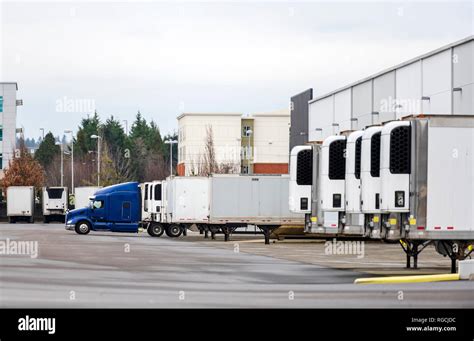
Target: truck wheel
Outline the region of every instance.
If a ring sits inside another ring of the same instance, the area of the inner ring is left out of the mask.
[[[81,221],[76,224],[75,229],[76,233],[84,235],[89,233],[91,229],[90,224],[86,221]]]
[[[34,223],[34,218],[32,215],[29,219],[29,223]]]
[[[147,231],[150,236],[155,237],[159,237],[164,233],[164,229],[162,224],[156,223],[151,223],[148,228]]]
[[[15,218],[16,217],[9,217],[9,223],[12,224],[16,223]]]
[[[178,237],[181,235],[182,231],[181,227],[180,226],[176,224],[172,224],[166,228],[166,233],[168,237]]]
[[[48,224],[50,221],[48,216],[44,216],[43,219],[43,223]]]

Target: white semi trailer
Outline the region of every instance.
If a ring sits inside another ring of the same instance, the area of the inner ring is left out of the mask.
[[[390,122],[362,130],[326,138],[323,143],[296,147],[292,150],[290,171],[292,180],[290,188],[290,201],[293,212],[305,212],[306,231],[335,236],[355,235],[386,240],[399,240],[407,256],[407,268],[412,256],[416,268],[418,254],[428,245],[432,243],[440,254],[451,257],[453,272],[456,267],[456,260],[464,259],[472,252],[474,240],[474,116],[418,116]],[[311,181],[297,181],[307,176],[308,169],[313,175]],[[310,160],[300,153],[311,155]],[[313,190],[308,191],[309,184]]]
[[[212,237],[219,231],[224,232],[226,242],[234,230],[240,227],[256,226],[263,231],[267,245],[271,231],[282,225],[301,225],[305,222],[303,214],[290,212],[288,204],[289,175],[227,175],[213,175],[209,177],[173,177],[163,181],[157,181],[145,184],[141,188],[148,191],[148,195],[142,194],[143,206],[149,211],[149,216],[144,222],[150,235],[155,236],[161,236],[164,231],[170,236],[178,236],[193,225],[205,233],[211,232]]]
[[[65,215],[68,208],[68,191],[67,187],[43,187],[42,194],[42,201],[43,217],[44,223],[48,223],[55,218],[64,222]]]
[[[101,187],[93,186],[85,186],[81,187],[76,187],[74,192],[74,205],[76,209],[79,208],[87,207],[89,204],[89,198],[93,196]]]
[[[35,193],[34,186],[11,186],[7,188],[7,214],[9,223],[15,223],[20,220],[27,220],[30,224],[34,222]]]

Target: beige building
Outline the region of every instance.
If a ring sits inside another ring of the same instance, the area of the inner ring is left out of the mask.
[[[240,113],[184,113],[178,116],[178,175],[196,175],[205,167],[206,143],[207,136],[212,132],[216,163],[232,173],[283,174],[288,173],[289,130],[290,119],[289,110],[284,109],[272,112],[258,113],[247,115]]]

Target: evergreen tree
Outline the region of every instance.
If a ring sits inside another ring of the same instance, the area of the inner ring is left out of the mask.
[[[97,150],[97,140],[89,138],[92,135],[99,135],[100,119],[96,111],[93,116],[86,118],[82,120],[78,130],[76,140],[74,144],[74,152],[77,156],[81,156],[86,155],[90,151]]]
[[[35,153],[35,159],[44,167],[51,164],[56,155],[60,154],[60,146],[56,145],[56,140],[52,133],[48,132],[45,136]]]

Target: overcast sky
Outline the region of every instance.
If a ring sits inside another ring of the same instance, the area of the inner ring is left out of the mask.
[[[155,119],[164,134],[177,128],[176,116],[182,112],[240,112],[247,113],[273,110],[287,107],[291,96],[310,87],[319,95],[474,33],[473,2],[348,2],[273,2],[252,1],[227,3],[161,2],[77,2],[67,1],[45,2],[34,1],[24,2],[0,0],[1,60],[0,81],[17,81],[19,87],[18,96],[25,104],[19,108],[17,126],[24,126],[26,136],[38,138],[41,126],[58,135],[65,129],[75,129],[92,104],[103,119],[112,114],[121,120],[132,121],[138,109],[148,120]]]

